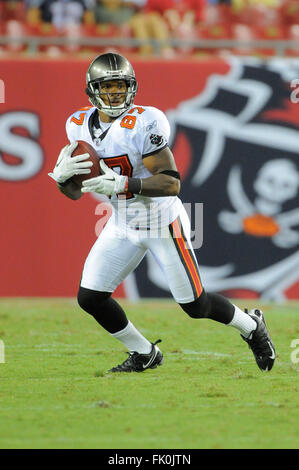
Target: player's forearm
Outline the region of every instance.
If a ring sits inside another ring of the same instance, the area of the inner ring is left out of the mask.
[[[147,178],[141,179],[141,191],[136,193],[146,196],[152,197],[175,196],[179,195],[180,189],[180,182],[178,179],[168,175],[162,174],[157,174]],[[129,178],[128,191],[134,193],[135,191],[136,178]],[[131,181],[135,179],[135,182]]]
[[[62,185],[58,183],[57,185],[59,190],[66,196],[71,199],[74,200],[75,200],[79,199],[82,195],[81,188],[72,181],[68,179],[67,184]]]

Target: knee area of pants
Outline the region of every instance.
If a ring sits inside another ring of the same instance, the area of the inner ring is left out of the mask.
[[[185,304],[180,304],[180,305],[185,312],[192,318],[197,319],[203,318],[207,318],[209,314],[209,310],[208,306],[209,304],[206,298],[205,297],[203,298],[199,297],[192,302]]]
[[[98,311],[103,303],[110,297],[109,293],[100,292],[96,292],[86,289],[84,289],[80,288],[77,295],[77,300],[79,305],[83,310],[92,315],[95,311]]]

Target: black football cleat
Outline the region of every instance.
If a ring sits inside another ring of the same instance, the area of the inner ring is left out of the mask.
[[[129,356],[123,363],[107,371],[109,372],[142,372],[148,368],[153,369],[157,367],[162,365],[164,361],[162,353],[156,344],[162,341],[160,339],[153,343],[152,344],[152,351],[148,354],[141,354],[135,351],[128,352]]]
[[[251,318],[255,320],[257,324],[257,328],[252,333],[249,338],[245,338],[242,334],[241,336],[243,340],[247,342],[249,347],[252,351],[255,357],[256,362],[259,368],[263,371],[270,371],[272,368],[276,357],[275,350],[274,346],[267,329],[262,311],[257,309],[254,309],[248,312],[245,308],[245,313],[247,313]]]

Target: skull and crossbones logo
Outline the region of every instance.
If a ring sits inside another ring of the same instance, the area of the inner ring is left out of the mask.
[[[299,174],[295,165],[291,160],[283,159],[269,160],[261,167],[253,184],[256,196],[253,202],[250,201],[246,194],[241,181],[241,168],[236,165],[232,167],[228,179],[227,188],[229,199],[235,211],[222,210],[218,216],[218,221],[222,229],[233,234],[244,232],[251,236],[270,237],[275,245],[281,248],[290,248],[296,246],[299,242],[299,232],[291,227],[299,225],[299,208],[282,213],[282,207],[285,202],[296,197],[298,193],[299,183]]]

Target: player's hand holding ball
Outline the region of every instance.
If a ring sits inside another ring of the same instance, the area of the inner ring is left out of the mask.
[[[81,191],[82,193],[91,192],[95,192],[107,195],[108,196],[115,194],[123,193],[127,191],[128,177],[119,175],[107,166],[101,158],[100,163],[100,167],[103,174],[100,176],[83,181]]]
[[[65,146],[61,151],[58,158],[53,172],[48,174],[52,178],[58,183],[62,183],[76,175],[80,175],[92,173],[90,167],[94,166],[92,161],[86,161],[90,157],[89,153],[85,153],[72,157],[72,154],[77,147],[79,142],[72,142],[74,143]]]

